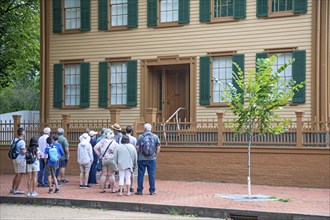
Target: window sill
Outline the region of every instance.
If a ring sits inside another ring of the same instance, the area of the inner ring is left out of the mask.
[[[129,28],[125,26],[121,27],[112,27],[106,30],[98,30],[101,31],[110,32],[121,31],[126,31],[135,29],[133,28]]]
[[[232,18],[230,19],[212,19],[208,22],[205,23],[208,24],[213,24],[222,23],[233,22],[237,22],[243,19],[236,19]]]
[[[126,105],[113,105],[111,106],[105,107],[101,107],[99,108],[110,109],[108,110],[115,109],[129,109],[134,108]]]
[[[273,13],[269,13],[269,15],[263,18],[268,19],[276,18],[287,17],[293,17],[298,16],[301,14],[296,14],[293,12],[271,12]]]
[[[86,107],[75,106],[73,107],[66,106],[59,109],[66,110],[77,110],[87,108],[90,106]]]
[[[58,34],[64,34],[62,35],[71,34],[76,34],[88,32],[90,31],[83,31],[79,29],[73,29],[71,30],[66,30]]]
[[[165,28],[177,27],[181,27],[185,25],[184,24],[174,23],[160,23],[162,24],[158,24],[158,26],[153,27],[154,29]]]
[[[205,106],[209,108],[224,107],[228,107],[230,106],[226,103],[212,103],[212,104]]]

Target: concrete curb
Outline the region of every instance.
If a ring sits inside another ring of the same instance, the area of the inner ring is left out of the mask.
[[[4,196],[0,196],[0,203],[40,205],[63,206],[72,207],[81,207],[88,208],[105,209],[121,211],[129,211],[165,214],[169,214],[171,210],[175,210],[178,213],[184,215],[194,215],[200,217],[222,218],[231,217],[234,219],[245,220],[249,219],[254,220],[330,220],[329,216],[306,215],[290,213],[265,212],[227,209],[221,209],[202,207],[177,206],[169,205],[150,204],[138,203],[128,203],[107,201],[66,199],[50,198],[32,198],[22,197]]]

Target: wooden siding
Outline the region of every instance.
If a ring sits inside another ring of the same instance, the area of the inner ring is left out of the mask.
[[[96,119],[109,118],[110,114],[108,109],[98,108],[98,63],[110,57],[131,57],[131,59],[138,60],[138,92],[137,107],[121,110],[121,126],[131,125],[134,120],[140,116],[140,60],[170,55],[191,56],[198,58],[210,52],[216,52],[236,50],[239,54],[245,54],[245,70],[255,69],[255,54],[269,48],[298,47],[299,50],[306,50],[306,102],[297,106],[289,106],[280,112],[285,117],[295,117],[294,110],[303,110],[306,117],[311,117],[311,78],[312,14],[312,0],[308,0],[308,13],[297,16],[266,19],[256,17],[256,0],[247,0],[246,19],[232,22],[209,24],[199,22],[199,1],[192,0],[190,4],[190,23],[181,27],[161,28],[147,28],[147,1],[139,1],[138,29],[119,31],[98,31],[98,1],[91,0],[91,31],[71,34],[64,34],[50,33],[50,47],[49,54],[50,58],[49,81],[49,115],[51,119],[59,119],[62,114],[70,114],[72,119]],[[84,59],[84,62],[90,62],[91,77],[90,94],[90,108],[78,109],[53,109],[53,65],[63,60],[71,60],[74,59]],[[216,107],[206,108],[197,102],[196,111],[197,119],[209,118],[215,118],[218,111],[225,111],[226,108]],[[196,87],[197,100],[199,100],[199,78],[197,73]],[[49,30],[52,30],[52,5],[50,5],[49,15],[51,20]],[[199,62],[198,60],[196,72],[199,73]],[[225,117],[231,117],[229,112]]]

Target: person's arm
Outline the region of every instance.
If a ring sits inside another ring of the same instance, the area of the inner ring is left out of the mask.
[[[91,144],[88,151],[90,158],[90,162],[93,163],[94,159],[93,152]]]
[[[100,145],[101,142],[98,142],[95,146],[93,150],[94,150],[95,154],[98,156],[99,159],[100,157],[101,156],[99,151]]]
[[[69,148],[70,147],[66,147],[65,149],[67,157],[68,160],[70,155]]]

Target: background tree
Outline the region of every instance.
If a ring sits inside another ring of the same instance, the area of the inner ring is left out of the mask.
[[[39,98],[32,103],[26,103],[27,99],[22,99],[20,104],[11,110],[6,107],[2,107],[8,94],[11,97],[18,96],[23,94],[26,96],[34,96],[39,93],[38,81],[39,77],[40,43],[39,45],[40,31],[39,6],[39,0],[0,0],[0,88],[1,106],[0,112],[4,112],[16,110],[31,109],[35,109],[39,104]]]
[[[244,82],[244,74],[239,66],[235,63],[236,70],[233,71],[233,78],[239,89],[236,89],[236,86],[232,84],[222,85],[226,88],[224,93],[224,97],[230,109],[237,118],[233,121],[234,132],[239,133],[244,133],[248,135],[248,175],[247,179],[248,183],[248,194],[251,199],[251,178],[250,171],[251,165],[250,161],[251,144],[256,131],[258,136],[267,133],[279,134],[285,131],[289,121],[281,118],[275,111],[281,108],[289,102],[294,95],[294,92],[303,87],[305,82],[298,84],[293,80],[287,81],[281,81],[280,73],[282,72],[290,65],[294,62],[294,59],[280,67],[277,71],[273,71],[274,64],[277,58],[275,55],[269,58],[257,60],[257,70],[249,70],[246,82]],[[217,79],[214,80],[219,82]]]

